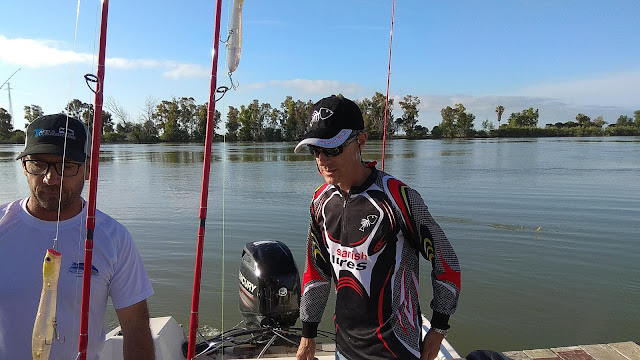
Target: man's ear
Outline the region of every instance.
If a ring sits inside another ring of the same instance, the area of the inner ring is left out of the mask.
[[[360,147],[365,145],[368,137],[368,134],[365,132],[358,135],[358,140],[357,140],[359,148]]]

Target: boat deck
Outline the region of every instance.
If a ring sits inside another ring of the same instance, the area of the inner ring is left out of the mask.
[[[640,360],[640,345],[635,342],[630,341],[626,342],[603,344],[585,345],[540,349],[502,352],[504,355],[513,360]]]

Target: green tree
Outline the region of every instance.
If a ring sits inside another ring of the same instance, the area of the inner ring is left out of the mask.
[[[591,122],[591,118],[585,114],[579,113],[576,117],[576,122],[582,126],[590,126]]]
[[[238,136],[238,130],[240,126],[239,119],[239,110],[233,106],[229,106],[229,109],[227,115],[227,119],[226,128],[227,132],[226,136],[231,140],[237,140]]]
[[[27,124],[25,124],[25,128],[34,120],[39,117],[44,115],[44,113],[41,107],[37,105],[33,105],[28,106],[24,106],[24,117],[27,122]]]
[[[448,106],[445,108],[441,109],[442,122],[438,126],[442,137],[452,138],[455,137],[474,137],[475,132],[473,123],[475,119],[475,115],[466,112],[466,109],[463,104],[456,104],[454,108]]]
[[[0,140],[7,140],[10,138],[13,131],[13,126],[11,120],[11,116],[7,110],[3,108],[0,108]]]
[[[495,129],[495,128],[494,124],[487,119],[484,119],[486,120],[482,122],[481,127],[484,131],[494,131]]]
[[[415,127],[418,121],[418,115],[419,111],[417,107],[420,103],[420,99],[411,95],[406,95],[403,99],[399,104],[403,112],[401,119],[401,125],[403,129],[409,138],[412,138]]]
[[[438,127],[438,131],[437,135],[440,137],[453,138],[457,132],[455,123],[457,115],[456,110],[448,106],[445,108],[441,109],[441,114],[442,120]]]
[[[304,122],[299,121],[296,116],[296,103],[291,96],[286,96],[285,100],[280,104],[281,114],[281,126],[284,131],[284,135],[285,139],[291,141],[297,138],[297,136],[301,135],[305,128]]]
[[[114,132],[114,124],[112,116],[113,115],[109,112],[103,111],[102,114],[102,131],[101,135]]]
[[[473,123],[475,119],[475,115],[466,112],[466,108],[461,104],[456,104],[457,122],[457,132],[458,136],[469,138],[474,136],[475,132]]]
[[[495,110],[497,117],[498,127],[500,127],[500,123],[502,115],[503,114],[505,109],[504,106],[500,105],[498,105]]]
[[[607,124],[606,120],[605,122],[603,116],[599,116],[595,118],[592,124],[597,127],[602,128]]]
[[[616,123],[617,126],[628,126],[632,124],[633,122],[633,121],[629,116],[625,115],[620,115]]]
[[[509,119],[509,126],[514,127],[537,127],[539,116],[539,109],[534,110],[530,107],[529,109],[526,109],[521,112],[516,113],[512,113]]]
[[[385,110],[386,98],[381,92],[376,92],[370,100],[366,98],[359,102],[357,100],[356,102],[362,110],[365,128],[371,139],[382,139],[384,128]],[[388,107],[387,128],[387,136],[393,136],[393,99],[389,99]]]
[[[193,97],[181,97],[178,101],[178,121],[180,125],[180,129],[184,130],[187,134],[190,139],[193,139],[193,133],[197,130],[198,122],[198,116],[197,118],[198,111],[197,106]]]
[[[635,122],[636,127],[640,128],[640,110],[636,110],[635,112],[634,110],[634,124]]]
[[[240,125],[238,132],[238,139],[242,141],[248,141],[252,140],[252,121],[251,112],[248,108],[241,104],[239,112],[238,121]]]
[[[195,141],[203,142],[205,140],[207,131],[208,109],[208,103],[197,106],[196,111],[197,126],[191,134],[191,138]],[[215,118],[219,113],[219,111],[215,110],[214,117],[214,132],[219,124],[219,118],[217,123]]]
[[[85,103],[77,99],[73,99],[66,105],[64,113],[69,115],[84,122],[87,127],[92,131],[92,122],[94,109],[92,104]]]
[[[180,106],[177,99],[173,98],[172,101],[163,100],[157,107],[154,113],[154,117],[162,129],[161,140],[169,142],[184,142],[189,140],[189,133],[182,127],[180,113]]]

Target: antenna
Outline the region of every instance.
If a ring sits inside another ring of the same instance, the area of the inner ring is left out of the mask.
[[[0,87],[0,89],[2,89],[6,83],[7,87],[8,95],[9,109],[9,113],[11,117],[11,120],[12,124],[14,123],[13,116],[12,102],[11,95],[11,89],[9,81],[21,68],[19,68],[10,76],[5,81]]]

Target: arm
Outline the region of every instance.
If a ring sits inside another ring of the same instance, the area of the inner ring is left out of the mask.
[[[129,360],[151,360],[155,359],[153,342],[149,325],[149,314],[146,299],[135,304],[116,310],[122,331],[123,337],[123,349],[124,359]]]
[[[314,360],[315,358],[316,345],[315,338],[308,338],[302,337],[296,356],[296,360]]]
[[[431,276],[433,291],[433,299],[430,304],[433,311],[431,322],[432,327],[444,330],[449,329],[449,318],[456,310],[460,292],[461,278],[460,266],[457,256],[444,232],[430,214],[426,205],[418,193],[410,188],[408,196],[411,212],[414,216],[410,226],[416,229],[416,233],[412,238],[417,248],[425,259],[429,260],[432,266]]]
[[[444,338],[444,335],[437,333],[433,331],[429,331],[426,336],[423,342],[421,351],[421,355],[420,360],[434,360],[437,356],[439,352],[441,344]]]
[[[315,201],[310,209],[311,217],[307,240],[306,260],[305,269],[303,276],[302,295],[300,305],[300,318],[302,322],[302,336],[297,355],[297,360],[310,360],[314,359],[315,351],[316,347],[315,338],[317,334],[317,329],[320,322],[330,293],[331,277],[331,269],[328,261],[329,257],[326,248],[322,242],[322,236],[319,230],[314,213]]]

